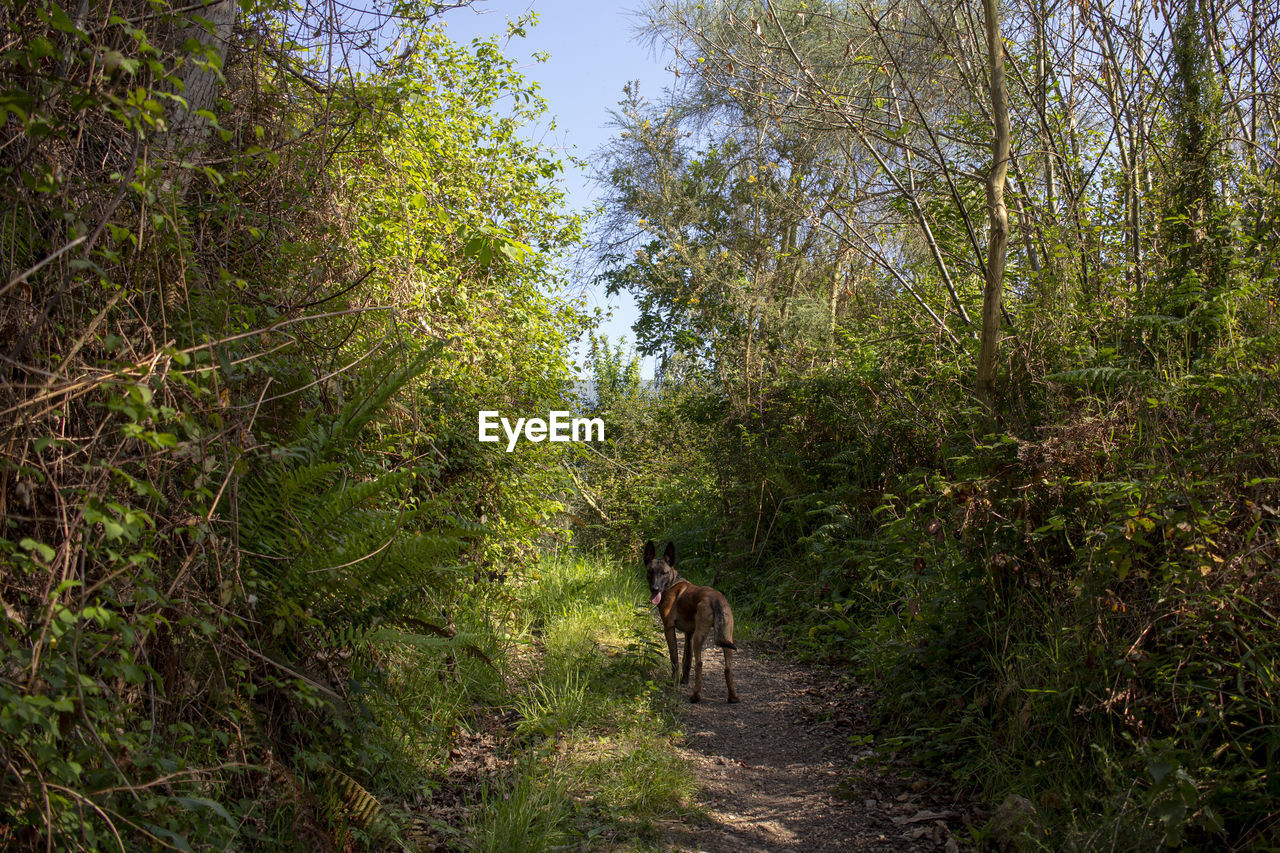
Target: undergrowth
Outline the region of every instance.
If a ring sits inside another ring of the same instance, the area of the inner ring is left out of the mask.
[[[561,509],[560,448],[522,446],[510,455],[474,441],[477,409],[544,410],[563,408],[571,341],[584,316],[558,289],[560,257],[579,242],[579,219],[560,210],[559,159],[516,132],[543,114],[545,102],[491,38],[455,45],[433,21],[454,4],[371,3],[356,16],[318,4],[121,0],[104,4],[0,3],[0,601],[0,847],[18,849],[383,849],[415,844],[461,718],[505,695],[497,670],[505,636],[478,617],[499,599],[488,579],[522,572]]]
[[[1162,846],[1267,846],[1280,838],[1273,805],[1280,790],[1280,680],[1275,564],[1280,555],[1280,501],[1275,400],[1280,398],[1273,365],[1225,375],[1190,372],[1137,390],[1080,388],[1066,382],[1036,390],[1055,416],[993,432],[982,413],[966,408],[945,367],[890,374],[874,368],[847,376],[800,377],[770,389],[762,410],[740,421],[697,388],[666,389],[627,405],[627,422],[641,437],[615,431],[615,450],[634,453],[659,472],[632,479],[611,469],[592,473],[614,494],[643,489],[647,479],[698,480],[710,459],[723,494],[673,520],[608,502],[611,523],[597,525],[596,536],[644,527],[674,538],[690,569],[732,595],[735,611],[780,631],[793,652],[849,667],[876,688],[878,720],[889,743],[949,774],[961,788],[994,807],[1013,797],[1030,803],[1022,844],[1049,849],[1152,849]],[[706,428],[700,441],[654,448],[641,440],[656,430],[676,434],[694,423]],[[872,395],[901,402],[871,406]]]

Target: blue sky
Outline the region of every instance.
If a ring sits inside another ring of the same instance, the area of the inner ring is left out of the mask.
[[[529,137],[560,152],[587,159],[611,138],[609,111],[617,107],[625,82],[639,79],[641,92],[653,101],[675,78],[665,68],[671,57],[657,55],[634,40],[635,17],[631,13],[643,0],[621,2],[578,0],[489,0],[441,16],[449,36],[459,42],[493,34],[505,37],[508,22],[532,10],[540,18],[524,39],[516,38],[505,44],[504,52],[520,61],[523,74],[539,83],[557,124],[554,131],[544,126],[529,129]],[[613,340],[635,340],[630,327],[638,315],[634,302],[627,293],[611,298],[588,282],[582,282],[589,306],[611,309],[613,316],[600,327]],[[588,209],[601,193],[591,184],[587,171],[567,164],[564,179],[569,204],[576,210]],[[642,366],[645,377],[652,377],[654,365],[650,357]],[[538,63],[531,57],[540,51],[551,55],[547,62]]]

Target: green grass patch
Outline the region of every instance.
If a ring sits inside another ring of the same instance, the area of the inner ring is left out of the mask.
[[[496,783],[482,785],[476,807],[468,820],[466,849],[488,853],[533,853],[567,845],[576,835],[573,818],[575,812],[574,805],[567,792],[565,781],[551,768],[532,758],[524,758],[508,777]]]
[[[511,586],[510,656],[515,673],[505,705],[514,722],[510,745],[519,755],[503,780],[482,787],[462,846],[479,850],[535,850],[565,845],[607,843],[612,848],[640,845],[652,838],[654,821],[689,815],[694,787],[692,776],[670,748],[676,722],[676,695],[661,677],[667,665],[661,633],[652,618],[638,572],[599,557],[565,556],[545,559],[536,570]]]

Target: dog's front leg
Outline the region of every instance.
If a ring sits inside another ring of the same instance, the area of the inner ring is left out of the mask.
[[[678,644],[675,627],[671,626],[665,628],[665,635],[671,662],[671,674],[672,682],[675,683],[678,673]]]

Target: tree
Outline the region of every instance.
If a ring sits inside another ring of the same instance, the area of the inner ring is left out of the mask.
[[[1000,32],[998,0],[984,0],[985,27],[990,75],[990,92],[994,130],[992,149],[992,162],[987,179],[986,188],[990,227],[986,258],[980,347],[977,366],[977,388],[980,397],[989,410],[994,410],[995,379],[999,346],[1001,302],[1004,280],[1005,258],[1009,235],[1009,220],[1005,197],[1005,185],[1010,156],[1010,126],[1007,90],[1005,80],[1004,45]]]
[[[173,185],[180,202],[184,198],[190,185],[193,171],[201,165],[207,135],[212,125],[210,121],[218,88],[223,79],[223,67],[239,9],[239,0],[208,0],[186,10],[187,25],[175,25],[171,51],[184,57],[177,73],[179,100],[173,101],[170,110],[170,126],[167,138],[168,156],[179,170]]]
[[[615,117],[620,134],[601,159],[600,178],[611,192],[602,256],[608,266],[602,277],[613,291],[628,289],[635,295],[642,314],[636,326],[641,351],[701,358],[748,400],[763,379],[789,360],[803,360],[831,345],[832,315],[850,270],[848,254],[825,225],[842,191],[834,171],[820,164],[827,154],[801,133],[767,132],[769,113],[754,109],[756,102],[689,100],[676,95],[666,106],[648,105],[632,88]]]
[[[1230,212],[1223,210],[1220,188],[1226,177],[1224,107],[1220,74],[1212,58],[1212,33],[1216,25],[1211,16],[1209,0],[1192,0],[1182,7],[1172,38],[1173,71],[1170,120],[1174,133],[1169,162],[1167,198],[1163,210],[1162,236],[1168,264],[1158,283],[1155,310],[1185,322],[1186,352],[1192,359],[1200,354],[1203,345],[1218,333],[1225,319],[1223,301],[1230,284],[1233,231]]]

